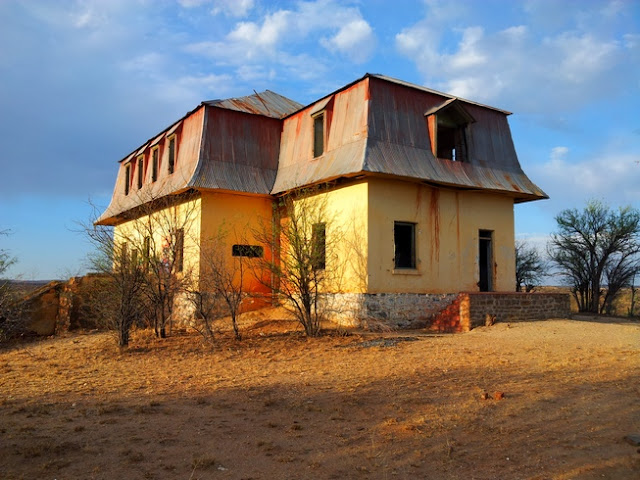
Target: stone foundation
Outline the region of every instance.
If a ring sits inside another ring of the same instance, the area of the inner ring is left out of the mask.
[[[322,300],[328,319],[342,325],[373,329],[398,328],[427,328],[441,332],[460,332],[484,325],[487,315],[494,316],[497,322],[539,320],[553,318],[566,318],[571,315],[569,294],[551,293],[482,292],[469,292],[456,294],[354,294],[336,294],[328,295]]]
[[[346,293],[329,295],[323,299],[324,306],[328,312],[328,319],[342,325],[374,329],[391,328],[421,328],[429,326],[433,316],[448,306],[456,298],[456,294],[427,294],[393,293],[367,294]]]

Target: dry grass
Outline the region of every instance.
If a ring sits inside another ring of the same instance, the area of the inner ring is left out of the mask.
[[[640,324],[621,319],[582,321],[559,320],[486,326],[465,334],[433,336],[420,332],[338,335],[306,340],[299,332],[290,332],[291,324],[253,316],[241,343],[223,333],[213,350],[194,335],[182,334],[158,342],[146,332],[135,332],[130,350],[120,353],[109,336],[97,333],[79,334],[16,346],[0,351],[1,392],[0,409],[0,475],[3,479],[34,478],[256,479],[291,478],[354,479],[423,478],[450,479],[640,479],[640,454],[623,440],[623,435],[640,431]]]

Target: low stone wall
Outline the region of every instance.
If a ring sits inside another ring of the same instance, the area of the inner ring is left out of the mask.
[[[461,294],[467,296],[469,303],[469,323],[471,328],[485,324],[486,315],[496,316],[495,320],[499,322],[540,320],[552,318],[566,318],[571,315],[569,295],[560,293],[531,293],[509,292],[474,292]]]
[[[347,293],[327,295],[323,300],[323,306],[328,313],[329,319],[341,325],[354,326],[373,329],[388,328],[420,328],[429,326],[432,317],[445,308],[455,300],[457,294],[426,294],[392,293],[368,294]]]
[[[441,332],[460,332],[484,325],[487,315],[494,317],[497,322],[538,320],[552,318],[565,318],[571,315],[569,295],[557,293],[479,292],[466,292],[458,294],[333,294],[323,297],[323,308],[328,314],[328,319],[342,325],[374,329],[393,328],[427,328]]]

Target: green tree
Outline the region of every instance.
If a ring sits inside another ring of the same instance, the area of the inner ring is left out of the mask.
[[[621,208],[615,211],[599,201],[590,201],[583,210],[571,209],[563,210],[556,218],[558,231],[552,235],[549,245],[550,258],[558,268],[565,280],[571,287],[580,311],[599,313],[611,310],[613,303],[621,288],[628,285],[640,268],[638,257],[640,250],[640,211],[629,206]],[[609,287],[603,299],[602,288],[605,284]]]

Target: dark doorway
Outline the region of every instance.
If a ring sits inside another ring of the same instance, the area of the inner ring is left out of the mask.
[[[493,232],[488,230],[480,230],[479,233],[479,287],[480,291],[487,292],[493,290],[493,253],[492,242]]]

